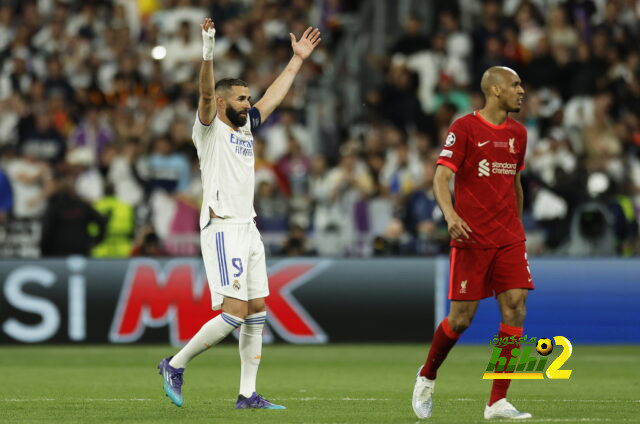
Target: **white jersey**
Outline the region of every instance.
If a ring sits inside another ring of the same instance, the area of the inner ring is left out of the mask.
[[[199,158],[203,188],[203,199],[200,217],[200,229],[204,228],[210,220],[209,208],[217,215],[224,218],[226,222],[235,223],[249,223],[256,215],[253,206],[255,178],[252,127],[257,127],[260,122],[259,113],[255,109],[251,111],[246,124],[235,131],[216,116],[210,125],[201,124],[197,111],[192,136]]]

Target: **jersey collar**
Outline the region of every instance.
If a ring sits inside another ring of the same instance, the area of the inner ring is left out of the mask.
[[[507,124],[508,116],[502,124],[498,125],[493,124],[488,121],[481,116],[478,111],[474,111],[473,114],[476,117],[483,123],[491,128],[496,129],[504,129]]]

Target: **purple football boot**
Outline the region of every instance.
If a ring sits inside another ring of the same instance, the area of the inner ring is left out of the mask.
[[[248,398],[242,395],[239,395],[236,404],[235,409],[265,409],[282,410],[287,408],[281,405],[274,404],[255,392]]]
[[[169,361],[173,358],[169,357],[164,359],[158,364],[159,374],[163,377],[164,385],[164,390],[166,394],[174,404],[180,407],[183,405],[183,399],[181,391],[183,380],[184,368],[175,368],[169,365]]]

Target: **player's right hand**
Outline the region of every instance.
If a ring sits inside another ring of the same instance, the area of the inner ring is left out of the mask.
[[[213,22],[210,18],[206,18],[201,25],[203,42],[203,60],[207,61],[213,59],[213,55],[215,40],[215,27]]]
[[[209,28],[215,28],[214,24],[211,18],[206,18],[201,25],[201,27],[204,32],[208,32]]]
[[[451,237],[460,242],[462,238],[469,239],[469,235],[472,231],[468,224],[459,216],[455,213],[451,218],[447,219],[448,227],[448,231]]]

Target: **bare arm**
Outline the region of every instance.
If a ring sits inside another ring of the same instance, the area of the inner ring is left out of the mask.
[[[521,179],[520,177],[521,173],[522,172],[518,171],[515,176],[515,186],[517,205],[518,216],[522,219],[523,209],[523,191],[521,183]]]
[[[199,78],[199,91],[198,112],[201,123],[207,125],[211,124],[216,114],[215,92],[215,82],[213,70],[213,60],[203,60],[201,64]],[[206,18],[204,22],[201,25],[202,31],[206,33],[210,28],[214,28],[214,24],[210,18]]]
[[[458,240],[462,237],[468,239],[469,235],[472,231],[466,222],[455,212],[449,187],[450,181],[454,173],[450,168],[442,165],[437,165],[435,173],[433,187],[436,200],[443,213],[448,225],[448,231],[451,237]]]
[[[319,30],[308,27],[298,42],[294,35],[290,33],[291,42],[294,55],[281,73],[269,87],[262,98],[254,105],[259,111],[263,123],[268,117],[283,100],[290,88],[305,59],[308,57],[321,40]]]

